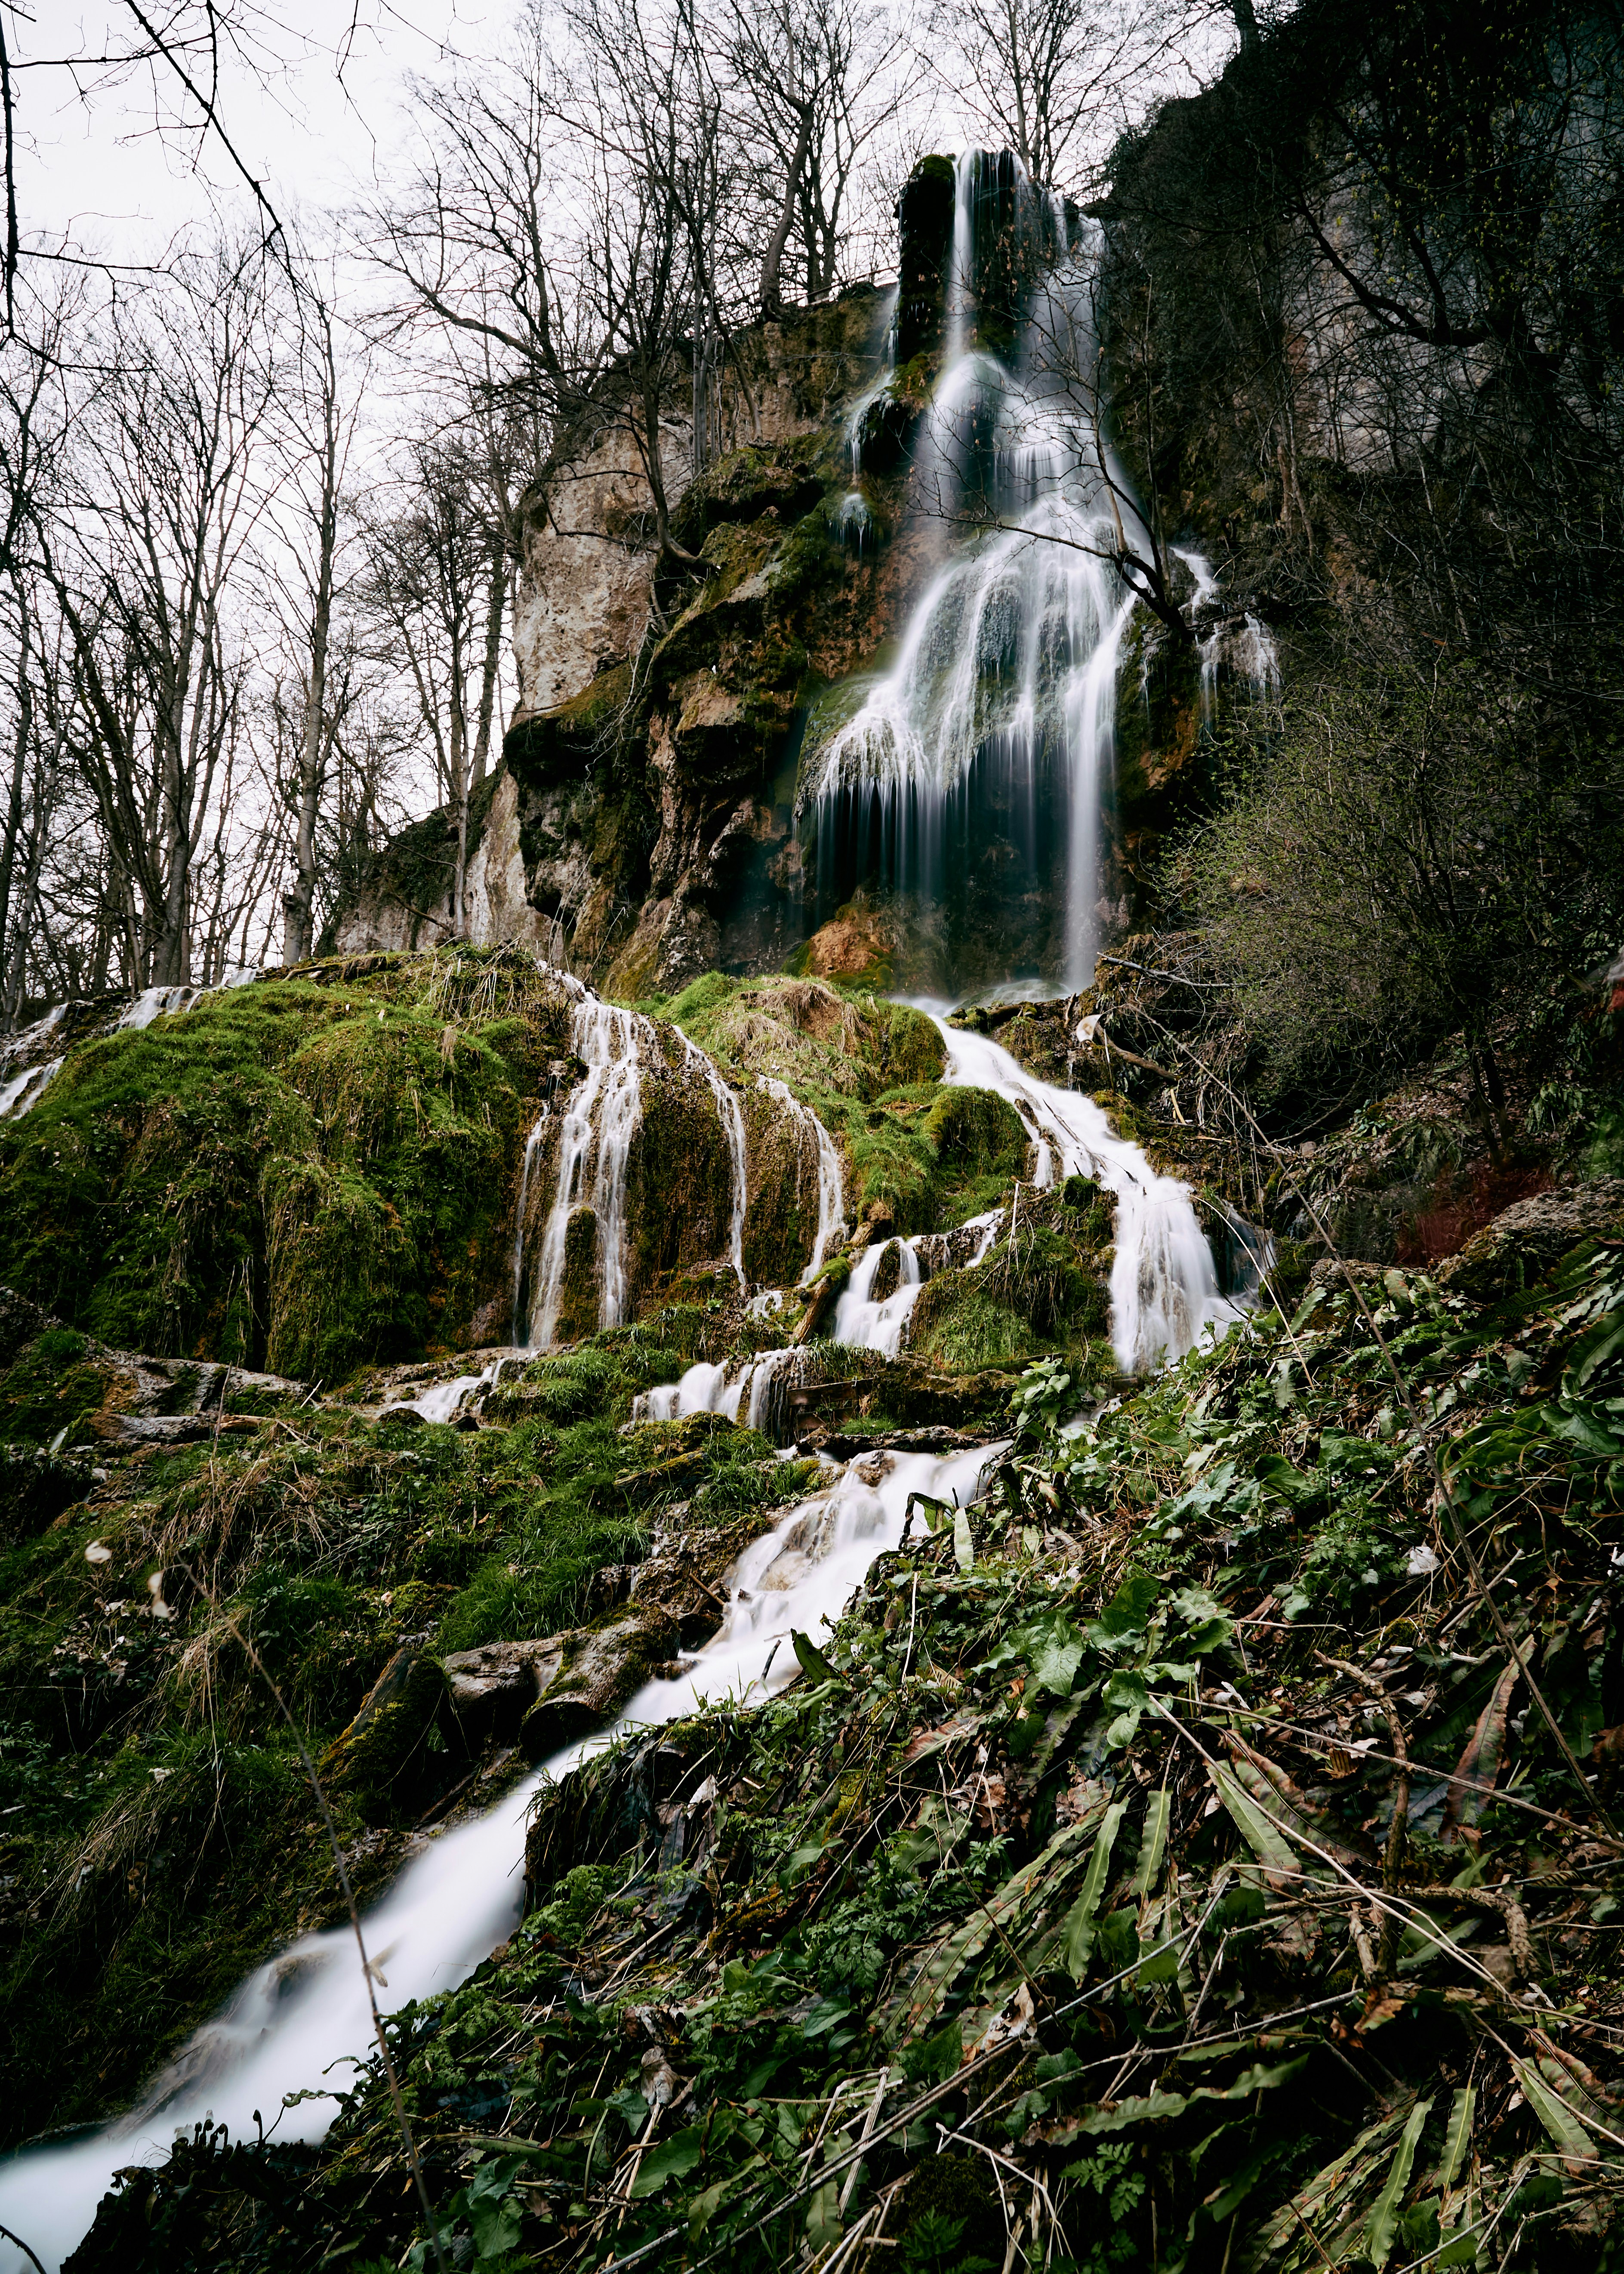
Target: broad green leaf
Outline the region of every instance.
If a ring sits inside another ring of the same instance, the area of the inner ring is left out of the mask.
[[[1141,1903],[1149,1898],[1159,1875],[1170,1811],[1170,1796],[1165,1786],[1151,1796],[1147,1807],[1138,1860],[1130,1892]]]
[[[1513,2067],[1528,2103],[1557,2147],[1568,2157],[1583,2159],[1594,2157],[1598,2152],[1591,2138],[1564,2100],[1541,2075],[1533,2063],[1513,2056]]]
[[[1583,1388],[1595,1373],[1624,1348],[1624,1319],[1610,1314],[1590,1329],[1576,1345],[1570,1364],[1571,1381],[1575,1388]]]
[[[1086,1646],[1079,1636],[1068,1638],[1051,1638],[1040,1648],[1034,1659],[1034,1672],[1038,1683],[1056,1696],[1064,1698],[1069,1693]]]
[[[804,1672],[816,1681],[838,1680],[837,1670],[808,1636],[797,1630],[792,1630],[791,1640],[794,1653]]]
[[[963,2059],[962,2022],[955,2016],[928,2037],[906,2049],[899,2056],[899,2066],[906,2079],[912,2083],[929,2086],[940,2082],[956,2073]]]
[[[1430,2097],[1418,2102],[1410,2113],[1385,2184],[1372,2213],[1365,2234],[1365,2254],[1379,2270],[1385,2266],[1394,2244],[1402,2198],[1409,2183],[1416,2150],[1432,2104]]]
[[[1139,1571],[1124,1581],[1101,1615],[1099,1624],[1107,1633],[1114,1636],[1143,1630],[1161,1591],[1161,1581],[1153,1574]]]
[[[1125,1803],[1113,1803],[1107,1810],[1100,1827],[1081,1892],[1067,1915],[1062,1932],[1061,1948],[1063,1962],[1074,1980],[1080,1981],[1085,1975],[1095,1935],[1094,1918],[1105,1885],[1116,1832],[1125,1811]]]
[[[643,2157],[629,2194],[636,2200],[658,2192],[671,2178],[684,2176],[699,2163],[702,2152],[701,2127],[690,2127],[654,2145]]]
[[[956,1561],[960,1570],[969,1570],[974,1560],[974,1547],[968,1516],[962,1509],[955,1513],[953,1522],[953,1537]]]
[[[831,2178],[817,2187],[809,2199],[805,2224],[808,2240],[815,2252],[838,2240],[843,2231],[838,2213],[839,2180]]]
[[[1476,2089],[1469,2084],[1455,2091],[1443,2154],[1438,2168],[1437,2179],[1440,2193],[1446,2194],[1452,2189],[1470,2149],[1471,2129],[1475,2112]]]
[[[1427,2274],[1434,2274],[1434,2270],[1445,2270],[1475,2263],[1477,2259],[1479,2235],[1474,2231],[1456,2237],[1450,2241],[1428,2263]]]

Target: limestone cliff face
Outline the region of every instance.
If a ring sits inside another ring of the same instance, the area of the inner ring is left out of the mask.
[[[861,892],[808,939],[832,906],[795,825],[797,770],[809,713],[899,631],[947,541],[909,449],[942,368],[944,282],[953,221],[952,164],[922,160],[900,201],[901,279],[894,294],[865,285],[733,341],[702,468],[695,473],[691,403],[673,395],[664,423],[663,476],[675,543],[706,572],[659,557],[652,496],[622,404],[580,424],[523,498],[523,562],[514,634],[521,690],[498,771],[476,795],[470,817],[465,934],[476,944],[523,943],[623,999],[672,992],[710,968],[760,975],[801,955],[809,972],[880,980],[889,975],[897,922]],[[1118,684],[1118,790],[1102,843],[1102,922],[1124,927],[1142,906],[1161,824],[1188,796],[1213,689],[1232,661],[1159,636],[1147,621]],[[444,812],[408,829],[380,854],[328,944],[341,953],[433,945],[454,937],[455,829]],[[879,385],[888,328],[892,368]]]
[[[718,457],[695,478],[688,406],[673,404],[662,469],[679,540],[711,566],[706,583],[661,576],[652,538],[652,497],[624,425],[610,416],[576,433],[523,500],[523,558],[514,635],[521,691],[500,765],[470,811],[466,929],[476,944],[516,939],[626,992],[669,988],[727,954],[745,968],[771,968],[797,938],[789,785],[778,784],[807,674],[831,679],[866,659],[889,628],[898,577],[849,554],[832,504],[848,483],[844,410],[873,373],[887,318],[884,295],[864,286],[744,336],[721,395]],[[451,936],[455,840],[448,815],[438,814],[404,832],[380,855],[334,936],[339,952],[430,945]],[[727,941],[731,912],[749,905]]]

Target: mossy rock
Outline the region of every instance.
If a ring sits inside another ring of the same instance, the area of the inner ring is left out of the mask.
[[[442,1667],[414,1643],[403,1645],[391,1658],[348,1728],[329,1748],[320,1766],[323,1780],[334,1792],[347,1796],[370,1821],[386,1822],[400,1810],[415,1811],[429,1790],[439,1782],[438,1758],[447,1749],[442,1721],[449,1717],[447,1682]]]
[[[673,531],[680,544],[696,551],[712,530],[721,524],[755,522],[771,511],[787,525],[798,520],[819,502],[825,485],[811,463],[812,437],[787,442],[746,445],[726,455],[688,486],[673,517]]]
[[[1014,1177],[1026,1173],[1030,1148],[1025,1127],[1012,1105],[996,1092],[969,1086],[947,1088],[931,1111],[927,1128],[939,1160],[951,1171],[977,1176],[1000,1172]]]
[[[511,1196],[525,1125],[520,1100],[533,1096],[568,1033],[570,1000],[555,976],[514,951],[339,960],[206,998],[188,1012],[75,1045],[49,1089],[23,1122],[0,1126],[0,1276],[33,1301],[115,1348],[211,1359],[335,1381],[363,1362],[402,1359],[432,1339],[449,1347],[469,1340],[475,1314],[508,1282]]]
[[[615,1613],[598,1628],[569,1637],[562,1665],[520,1724],[519,1741],[528,1758],[537,1762],[598,1728],[614,1715],[679,1645],[677,1623],[658,1611]]]

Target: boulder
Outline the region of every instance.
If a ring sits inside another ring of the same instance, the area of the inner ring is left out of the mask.
[[[660,1611],[637,1608],[620,1612],[596,1629],[581,1630],[562,1638],[565,1646],[560,1664],[520,1721],[519,1741],[529,1758],[536,1761],[586,1736],[615,1716],[631,1696],[677,1648],[679,1637],[675,1622]]]
[[[598,1626],[535,1639],[494,1642],[448,1657],[442,1662],[451,1706],[470,1744],[518,1743],[530,1759],[538,1760],[608,1722],[658,1665],[671,1657],[680,1640],[677,1621],[657,1605],[617,1609]]]
[[[1532,1194],[1502,1211],[1438,1269],[1440,1284],[1482,1301],[1494,1301],[1537,1283],[1586,1236],[1624,1236],[1624,1179],[1609,1178]]]
[[[404,1643],[390,1659],[346,1729],[334,1742],[320,1763],[320,1774],[331,1790],[351,1792],[369,1821],[386,1820],[402,1808],[414,1814],[443,1781],[452,1753],[443,1743],[431,1749],[430,1734],[446,1706],[447,1683],[440,1665],[414,1640]]]

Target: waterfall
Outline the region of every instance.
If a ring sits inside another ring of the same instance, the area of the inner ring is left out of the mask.
[[[809,734],[796,812],[816,837],[819,911],[831,908],[865,882],[914,899],[949,928],[977,925],[996,956],[1015,920],[1038,965],[1075,988],[1092,980],[1101,808],[1113,778],[1116,659],[1135,602],[1116,572],[1116,497],[1128,495],[1093,418],[1093,252],[1066,248],[1064,217],[1009,158],[969,152],[959,162],[944,368],[915,454],[915,515],[974,530],[941,565],[914,608],[892,667],[853,697],[843,690]],[[1007,362],[981,343],[1008,328],[1015,343]],[[962,941],[948,938],[947,964],[962,962]]]
[[[691,1043],[680,1028],[675,1028],[685,1051],[685,1065],[691,1070],[696,1068],[710,1088],[729,1151],[731,1179],[731,1209],[729,1231],[729,1259],[742,1290],[747,1287],[742,1244],[748,1199],[748,1163],[745,1125],[739,1102],[711,1059]]]
[[[667,1420],[698,1412],[712,1412],[780,1440],[786,1434],[781,1392],[806,1365],[805,1353],[796,1347],[763,1352],[732,1365],[701,1361],[689,1367],[677,1382],[658,1386],[635,1397],[631,1416],[635,1422]]]
[[[630,1700],[616,1724],[562,1751],[483,1816],[440,1834],[407,1866],[364,1924],[384,2013],[454,1988],[515,1928],[522,1912],[521,1870],[528,1810],[540,1785],[565,1775],[626,1731],[663,1725],[713,1699],[736,1706],[781,1689],[798,1670],[787,1640],[793,1628],[814,1635],[835,1618],[876,1556],[899,1545],[912,1495],[959,1504],[972,1499],[999,1446],[949,1457],[892,1453],[837,1471],[742,1553],[731,1574],[721,1629],[675,1678],[651,1680]],[[194,2035],[135,2113],[81,2141],[20,2153],[0,2167],[0,2224],[26,2237],[47,2269],[55,2270],[86,2231],[117,2169],[162,2159],[173,2135],[211,2115],[237,2139],[254,2137],[256,2109],[282,2141],[320,2139],[333,2117],[323,2084],[342,2092],[374,2044],[367,1993],[349,1926],[307,1935],[252,1974],[221,2014]],[[22,2274],[25,2260],[0,2241],[0,2268]],[[284,2110],[285,2095],[314,2093]]]
[[[590,1203],[597,1217],[597,1249],[600,1280],[599,1325],[605,1328],[621,1322],[626,1291],[624,1204],[627,1161],[641,1115],[639,1045],[653,1042],[653,1029],[639,1014],[604,1001],[583,990],[572,1017],[572,1046],[588,1070],[568,1101],[561,1121],[554,1200],[544,1231],[526,1344],[530,1347],[548,1348],[555,1332],[561,1304],[569,1222],[576,1207]]]
[[[1139,1147],[1115,1133],[1103,1110],[1086,1096],[1042,1082],[990,1038],[949,1028],[936,1019],[948,1052],[947,1083],[994,1089],[1014,1107],[1034,1149],[1034,1182],[1042,1188],[1076,1172],[1091,1177],[1113,1193],[1117,1205],[1110,1288],[1113,1350],[1124,1372],[1139,1373],[1183,1356],[1210,1332],[1221,1332],[1241,1314],[1238,1306],[1220,1292],[1214,1261],[1184,1182],[1157,1173]]]
[[[797,1125],[798,1143],[810,1134],[816,1153],[818,1183],[818,1218],[811,1255],[798,1284],[806,1286],[825,1261],[831,1245],[845,1230],[845,1195],[843,1170],[838,1151],[820,1115],[797,1099],[784,1081],[760,1075],[757,1087],[778,1102]],[[798,1197],[800,1156],[798,1153]]]
[[[516,1205],[513,1269],[514,1282],[511,1339],[515,1347],[528,1340],[528,1312],[523,1304],[523,1272],[524,1242],[530,1189],[534,1163],[548,1125],[549,1111],[545,1104],[526,1141]]]
[[[872,1351],[888,1358],[898,1353],[911,1314],[924,1281],[916,1240],[900,1239],[871,1245],[854,1264],[848,1284],[838,1299],[832,1335],[837,1342]],[[893,1247],[897,1250],[899,1277],[895,1291],[882,1300],[874,1300],[870,1292],[885,1254]]]

